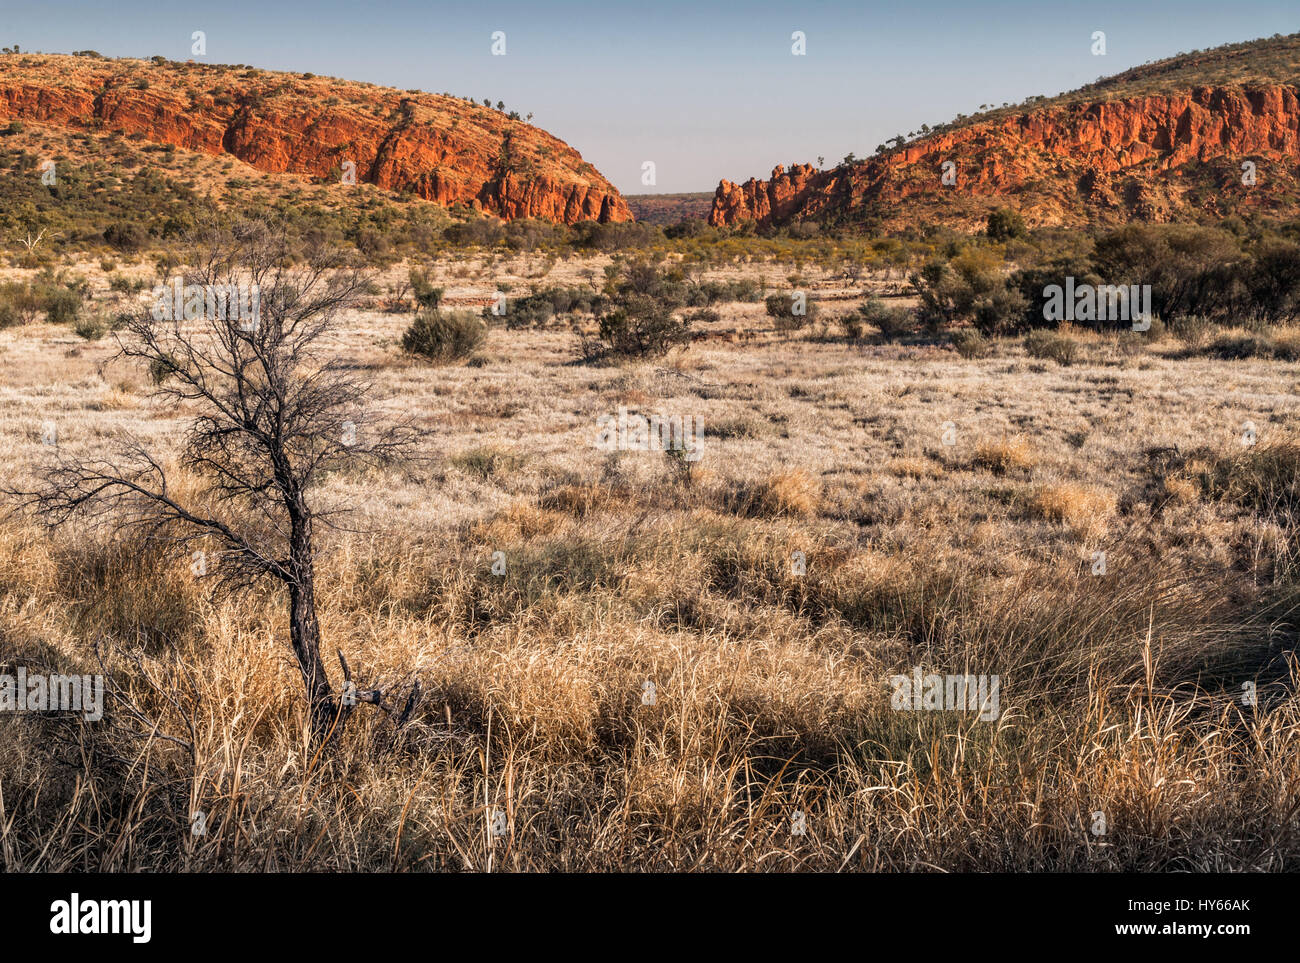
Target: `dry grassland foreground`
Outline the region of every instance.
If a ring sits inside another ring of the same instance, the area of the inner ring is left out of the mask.
[[[158,539],[110,514],[49,529],[7,500],[0,533],[0,662],[4,670],[106,676],[102,720],[67,712],[8,712],[0,729],[0,850],[7,870],[1286,870],[1300,852],[1300,711],[1295,698],[1298,371],[1281,359],[1223,360],[1190,351],[1174,336],[1071,332],[1068,357],[1032,357],[1019,339],[993,339],[979,358],[922,337],[891,344],[840,336],[834,322],[862,297],[802,268],[822,313],[803,329],[779,332],[761,302],[725,302],[693,326],[695,340],[651,361],[590,360],[579,350],[591,318],[514,329],[496,322],[468,360],[430,365],[400,347],[411,318],[372,298],[346,313],[324,347],[373,388],[367,414],[418,428],[418,459],[318,474],[309,493],[318,517],[314,574],[321,643],[335,692],[382,690],[385,709],[361,703],[334,744],[318,746],[287,632],[285,592],[272,578],[221,583],[215,542]],[[0,487],[23,489],[52,458],[104,459],[128,435],[159,457],[179,504],[222,512],[202,477],[176,462],[198,409],[158,398],[150,370],[115,356],[116,342],[40,321],[0,330]],[[565,259],[542,281],[526,258],[498,263],[447,257],[435,267],[446,307],[480,307],[543,285],[595,283],[609,258]],[[715,273],[779,284],[795,266],[754,264]],[[93,262],[75,265],[102,294],[109,279]],[[407,276],[405,263],[378,278],[379,292]],[[125,264],[117,272],[150,279],[151,266]],[[658,427],[686,442],[662,451]],[[336,649],[361,687],[348,690]]]

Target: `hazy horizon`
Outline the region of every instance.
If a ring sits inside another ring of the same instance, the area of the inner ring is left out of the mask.
[[[1091,3],[1087,10],[1049,9],[1012,1],[979,10],[948,2],[899,10],[882,4],[812,3],[795,10],[763,0],[737,15],[675,0],[648,7],[570,2],[545,5],[497,2],[473,8],[395,2],[380,10],[345,7],[334,0],[270,9],[241,0],[214,9],[185,2],[158,13],[133,0],[106,9],[61,1],[10,10],[0,43],[54,54],[90,48],[108,56],[153,56],[321,74],[391,86],[498,101],[575,147],[624,194],[708,192],[720,181],[767,176],[774,165],[868,155],[886,139],[990,105],[1066,91],[1153,59],[1297,30],[1294,10],[1274,0],[1227,5],[1158,3],[1140,11],[1116,2]],[[206,34],[207,56],[192,56],[190,37],[198,29]],[[1093,31],[1106,32],[1106,56],[1091,53]],[[506,55],[492,55],[493,32],[505,32]],[[793,32],[805,34],[806,54],[791,54]],[[656,184],[641,182],[645,161],[655,163]]]

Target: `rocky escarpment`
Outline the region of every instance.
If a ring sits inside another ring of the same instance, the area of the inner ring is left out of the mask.
[[[329,78],[214,65],[50,55],[0,55],[0,121],[18,121],[76,130],[113,131],[137,139],[215,155],[228,154],[264,172],[304,175],[344,183],[346,177],[447,205],[464,204],[507,219],[530,217],[571,224],[584,220],[627,221],[633,217],[618,191],[572,148],[544,131],[500,111],[452,96],[407,92]]]
[[[968,230],[979,225],[990,208],[1009,204],[1019,208],[1031,224],[1168,220],[1199,212],[1218,215],[1259,211],[1281,216],[1300,216],[1296,161],[1300,156],[1300,98],[1294,85],[1274,84],[1193,88],[1180,93],[1055,106],[1004,115],[917,140],[865,161],[823,172],[807,164],[775,169],[770,180],[734,184],[725,180],[717,187],[709,219],[716,226],[753,220],[764,226],[807,220],[838,222],[869,220],[886,226],[936,222]]]

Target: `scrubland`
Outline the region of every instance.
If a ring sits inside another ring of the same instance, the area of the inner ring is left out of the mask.
[[[798,272],[821,309],[813,325],[777,332],[762,303],[728,302],[694,327],[695,340],[651,361],[584,361],[568,324],[512,330],[498,324],[468,362],[428,366],[398,349],[410,316],[372,304],[350,315],[335,349],[375,385],[377,410],[421,425],[426,459],[413,467],[331,476],[315,495],[320,507],[353,509],[320,543],[317,590],[325,645],[400,703],[418,679],[420,696],[405,726],[363,705],[337,748],[314,752],[276,589],[215,590],[183,552],[87,523],[49,532],[18,512],[0,522],[0,664],[109,675],[115,691],[99,723],[64,714],[10,714],[0,722],[0,852],[7,870],[313,870],[1178,871],[1291,869],[1300,850],[1300,710],[1295,698],[1300,377],[1277,353],[1205,351],[1253,332],[1059,333],[1073,348],[1029,354],[1022,339],[991,337],[967,358],[942,339],[847,337],[835,322],[871,290],[904,304],[896,277],[847,280],[817,269],[737,263],[710,276],[762,280],[776,290]],[[50,454],[42,426],[54,421],[61,450],[93,456],[126,432],[164,453],[177,447],[188,413],[150,401],[150,376],[113,359],[114,346],[41,321],[0,330],[0,483],[14,485]],[[448,304],[483,306],[500,287],[594,283],[610,259],[593,257],[546,264],[445,259],[435,267]],[[599,451],[596,420],[619,409],[702,419],[701,458],[687,465],[658,451]],[[1000,715],[892,709],[890,676],[922,671],[998,675]],[[93,289],[107,290],[106,273],[86,264]]]

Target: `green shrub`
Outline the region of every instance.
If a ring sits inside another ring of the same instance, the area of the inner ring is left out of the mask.
[[[847,315],[839,318],[838,322],[842,329],[846,339],[852,342],[857,342],[861,340],[866,326],[859,311]]]
[[[103,234],[105,242],[115,249],[124,252],[136,252],[148,242],[148,233],[142,225],[134,222],[125,221],[112,224],[104,230]]]
[[[427,270],[423,271],[412,269],[409,275],[413,295],[417,308],[430,309],[438,309],[444,293],[443,288],[433,286],[429,279]]]
[[[650,261],[640,260],[628,264],[617,258],[606,270],[606,296],[593,301],[591,306],[598,315],[599,331],[598,342],[584,342],[583,351],[590,358],[608,354],[630,357],[645,357],[663,355],[674,345],[690,341],[689,318],[678,320],[673,311],[686,303],[688,292],[679,272],[667,273]]]
[[[798,330],[808,325],[817,315],[817,305],[805,296],[801,299],[796,298],[794,293],[769,295],[765,300],[766,313],[774,319],[774,325],[777,331],[784,332]]]
[[[1128,224],[1096,239],[1092,259],[1096,273],[1109,285],[1150,284],[1153,313],[1168,319],[1187,314],[1203,314],[1220,319],[1244,310],[1249,299],[1240,280],[1252,273],[1238,239],[1225,230],[1188,224]],[[1287,311],[1288,252],[1284,246],[1278,248],[1278,262],[1265,272],[1282,283],[1282,290],[1275,293],[1273,309]],[[1270,287],[1271,282],[1261,281],[1262,288]]]
[[[514,329],[543,326],[557,315],[577,312],[592,313],[600,300],[587,288],[554,286],[520,298],[507,301],[504,317],[507,328]],[[483,319],[490,323],[498,318],[492,314],[492,307],[488,306],[483,309]]]
[[[73,329],[76,334],[86,340],[100,340],[109,330],[109,324],[100,316],[91,314],[82,316],[75,322]]]
[[[752,279],[741,279],[734,281],[711,280],[702,282],[690,288],[685,295],[685,303],[691,307],[710,306],[719,303],[731,301],[754,303],[762,299],[761,291],[757,282]]]
[[[435,309],[420,311],[402,337],[402,347],[406,352],[419,355],[434,361],[444,363],[469,357],[485,342],[487,329],[477,315],[470,311],[458,311],[444,312]]]
[[[1024,237],[1027,233],[1025,222],[1019,212],[1009,207],[1001,207],[988,214],[986,230],[987,236],[993,240],[1002,241],[1014,238]]]
[[[1018,292],[1025,306],[1025,313],[1013,329],[1004,329],[1002,333],[1012,333],[1016,331],[1055,325],[1057,321],[1048,321],[1044,315],[1046,303],[1045,290],[1054,285],[1065,289],[1068,277],[1073,277],[1077,286],[1085,284],[1096,286],[1104,283],[1085,256],[1074,251],[1054,257],[1045,263],[1019,270],[1008,278],[1007,285],[1009,289]]]
[[[493,313],[493,305],[483,307],[481,317],[486,323],[493,323],[503,319],[508,329],[517,330],[532,327],[543,327],[557,314],[550,301],[543,297],[529,296],[519,299],[507,300],[504,314],[499,316]]]
[[[1271,323],[1291,323],[1300,318],[1300,245],[1290,241],[1272,239],[1262,244],[1256,252],[1245,282],[1251,301],[1251,313]]]
[[[993,253],[984,248],[966,247],[950,259],[939,256],[928,261],[921,270],[910,275],[909,280],[920,299],[919,318],[931,331],[961,320],[977,321],[977,314],[983,314],[987,322],[990,310],[1001,310],[1006,303],[1007,280],[1003,274],[1000,263]]]
[[[109,286],[112,291],[123,294],[134,294],[143,290],[146,283],[143,279],[133,279],[120,274],[112,274],[109,279]]]
[[[1067,336],[1048,329],[1035,329],[1027,334],[1024,339],[1025,350],[1031,357],[1052,360],[1063,366],[1071,364],[1076,359],[1078,348],[1077,342]]]
[[[36,321],[43,309],[42,301],[27,283],[10,282],[0,285],[0,328],[32,323]]]
[[[633,295],[623,298],[618,306],[599,318],[599,337],[607,353],[628,357],[650,357],[664,354],[674,345],[688,342],[690,338],[689,321],[676,319],[667,305],[655,298],[643,295]]]
[[[76,322],[80,315],[82,304],[82,297],[79,291],[69,288],[54,288],[46,292],[43,299],[47,322],[54,324],[71,324]]]
[[[1213,357],[1224,360],[1237,360],[1256,358],[1294,362],[1300,360],[1300,333],[1291,328],[1274,332],[1251,334],[1228,334],[1220,336],[1208,345],[1205,352]]]
[[[494,218],[475,216],[475,219],[453,224],[445,229],[444,235],[447,240],[459,246],[491,246],[498,243],[504,238],[505,230],[502,224]]]
[[[375,260],[382,260],[390,254],[391,248],[391,243],[385,235],[377,230],[363,229],[354,233],[353,241],[359,251],[368,258]]]
[[[770,294],[765,300],[765,307],[767,315],[774,318],[778,318],[793,313],[793,298],[791,294]]]
[[[450,457],[449,462],[462,471],[486,481],[498,474],[509,474],[518,471],[526,461],[523,455],[495,446],[485,446],[458,453]]]
[[[991,342],[977,330],[969,329],[962,329],[955,332],[952,337],[952,344],[959,355],[966,359],[978,359],[986,356],[991,352]]]
[[[880,340],[887,343],[915,333],[917,322],[916,314],[912,309],[887,305],[879,298],[874,296],[867,299],[857,311],[863,323],[875,327],[879,332]]]
[[[1029,302],[1020,291],[1000,285],[992,293],[976,299],[973,308],[973,321],[980,333],[991,336],[1014,333],[1023,326]]]

